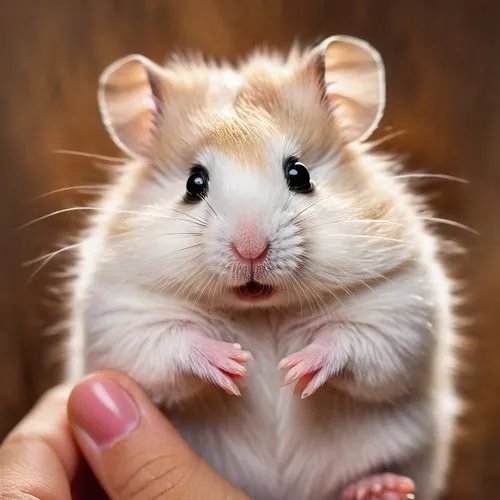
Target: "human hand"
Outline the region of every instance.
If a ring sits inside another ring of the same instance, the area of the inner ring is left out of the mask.
[[[123,374],[115,372],[101,372],[85,378],[70,392],[68,388],[58,387],[48,392],[8,436],[0,447],[0,498],[36,498],[45,500],[89,498],[88,494],[82,497],[82,482],[77,480],[83,456],[108,497],[112,499],[148,500],[153,498],[180,499],[219,499],[248,500],[247,496],[240,492],[221,477],[189,447],[173,427],[134,383]]]

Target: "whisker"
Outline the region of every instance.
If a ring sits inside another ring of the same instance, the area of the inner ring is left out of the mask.
[[[383,224],[402,227],[405,227],[405,224],[383,219],[349,219],[344,222],[351,223],[363,223],[378,224],[383,225]],[[340,221],[343,222],[345,221]]]
[[[197,281],[192,279],[200,274],[200,267],[195,267],[194,269],[184,281],[179,288],[176,293],[180,296],[185,290],[188,295],[192,292],[191,291],[193,287],[197,285]],[[201,255],[205,255],[205,253],[201,253],[203,254],[198,254]]]
[[[118,241],[119,248],[125,253],[130,251],[135,253],[140,244],[148,245],[151,237],[146,231],[146,234],[133,235],[129,234],[117,234],[108,236],[107,240],[123,238],[122,241]],[[172,236],[190,238],[194,237],[199,238],[203,236],[202,233],[194,232],[176,232],[174,233],[166,233],[154,234],[155,238],[160,238],[168,236]],[[166,254],[169,256],[173,255],[174,253]]]
[[[66,213],[80,210],[81,211],[101,211],[101,208],[89,207],[70,207],[68,208],[62,209],[45,215],[37,218],[22,225],[16,228],[15,227],[15,231],[23,229],[28,227],[36,223],[57,215]]]
[[[170,233],[161,233],[155,236],[161,237],[170,236],[186,236],[184,237],[193,236],[200,237],[204,234],[200,232],[172,232]],[[141,240],[145,239],[148,235],[144,236],[143,236],[136,238]]]
[[[349,288],[348,286],[344,284],[336,277],[330,275],[331,268],[327,264],[321,263],[316,264],[321,272],[322,279],[331,282],[335,285],[340,286],[345,293],[350,296],[353,296],[353,292]],[[361,277],[354,275],[343,275],[339,277],[346,279],[349,279],[355,282],[355,284],[362,284],[370,290],[374,290]],[[391,281],[390,279],[383,275],[375,271],[369,271],[362,267],[358,268],[368,276],[375,277]],[[343,305],[341,301],[339,302]],[[315,275],[312,276],[316,277]]]
[[[53,252],[47,255],[42,258],[35,259],[22,264],[22,267],[26,267],[42,260],[41,264],[40,264],[30,276],[27,281],[25,285],[27,287],[41,270],[58,255],[66,251],[71,250],[80,246],[84,243],[82,242],[76,244],[67,246],[63,248]]]
[[[214,208],[213,207],[210,203],[206,198],[207,197],[202,197],[202,199],[207,205],[208,206],[215,217],[220,220],[218,215]]]
[[[293,282],[299,287],[302,292],[302,295],[301,293],[297,293],[297,295],[299,299],[300,312],[300,316],[303,316],[303,307],[302,296],[305,292],[298,282],[294,274],[293,273],[290,277]],[[307,295],[305,295],[304,296],[307,300]]]
[[[322,298],[320,294],[313,289],[309,284],[300,278],[299,278],[305,286],[308,293],[311,294],[315,304],[318,308],[316,314],[316,309],[313,308],[312,312],[315,317],[317,317],[322,309],[326,309],[325,303]]]
[[[56,256],[66,251],[71,250],[83,245],[85,242],[78,242],[80,243],[73,244],[41,256],[24,262],[21,265],[22,268],[28,267],[45,259],[49,258],[51,259]]]
[[[318,279],[311,273],[310,272],[306,272],[307,279],[311,281],[317,286],[319,286],[323,289],[330,295],[332,296],[335,301],[339,304],[343,306],[344,305],[343,303],[335,293],[327,286]],[[322,302],[323,304],[323,308],[327,315],[331,314],[330,308],[326,307],[323,301]]]
[[[53,190],[34,197],[27,200],[27,202],[33,202],[55,194],[75,190],[94,189],[98,191],[109,189],[109,186],[96,184],[97,185],[80,185],[65,187]]]
[[[201,268],[195,265],[193,270],[191,272],[187,277],[174,277],[170,275],[168,276],[161,277],[157,284],[161,287],[161,292],[163,293],[169,285],[179,285],[179,287],[170,291],[176,296],[180,296],[183,291],[185,290],[189,291],[193,282],[193,278],[200,274]],[[188,260],[188,263],[194,263],[198,260],[204,257],[206,254],[205,252],[201,252]],[[196,280],[194,280],[194,284],[196,284]]]
[[[293,274],[290,275],[290,276],[294,282],[295,282],[302,292],[304,297],[307,301],[313,313],[314,315],[315,313],[315,306],[311,301],[309,297],[308,290],[305,289],[304,286],[303,280],[302,280]],[[300,302],[301,310],[300,314],[302,317],[303,313],[303,306],[301,300]],[[299,296],[300,298],[300,293]]]
[[[292,193],[291,191],[287,199],[287,200],[284,205],[282,210],[284,211],[287,210],[290,204],[292,199],[293,199],[296,194],[296,193],[294,190]]]
[[[59,154],[64,154],[74,156],[86,157],[89,158],[116,163],[124,163],[128,160],[124,158],[113,157],[84,152],[80,151],[72,150],[66,150],[62,149],[60,150],[53,150],[52,153]]]
[[[375,240],[387,241],[392,242],[404,244],[405,240],[398,239],[373,235],[355,234],[351,234],[329,233],[328,234],[322,233],[311,233],[315,238],[324,237],[329,239],[333,237],[349,237],[366,239]],[[319,226],[314,226],[317,227]]]
[[[212,304],[213,306],[215,302],[216,292],[220,295],[222,294],[224,287],[225,283],[224,281],[224,277],[226,273],[231,266],[231,262],[227,262],[224,267],[224,268],[221,273],[218,274],[218,278],[216,283],[217,287],[214,287],[213,291],[214,291],[213,295]]]
[[[172,276],[161,276],[157,283],[160,288],[161,293],[165,293],[166,287],[170,284],[174,285],[177,284],[185,284],[184,280],[180,278],[176,278]],[[203,257],[206,254],[203,252],[189,259],[188,263],[191,263]],[[196,266],[195,268],[188,277],[188,281],[199,272],[198,268]],[[177,289],[172,292],[174,295],[178,295],[181,289]]]
[[[329,225],[333,226],[344,223],[348,224],[349,223],[363,224],[364,223],[374,225],[386,225],[400,227],[405,227],[405,224],[383,219],[339,219],[325,222],[317,225]],[[317,215],[313,214],[301,220],[300,223],[304,223]],[[309,225],[308,229],[311,227]]]
[[[169,254],[170,256],[175,255],[175,254],[184,252],[191,249],[203,246],[203,243],[195,243],[197,244],[190,245],[177,250]]]
[[[80,241],[74,244],[72,244],[54,251],[24,262],[21,265],[21,267],[28,267],[49,257],[52,258],[58,255],[64,251],[71,250],[83,246],[87,241],[86,237]],[[124,235],[118,234],[108,236],[108,241],[113,239],[122,237]],[[134,239],[131,240],[134,241]]]
[[[196,217],[183,211],[170,207],[166,207],[166,208],[156,205],[146,205],[145,208],[149,208],[155,211],[159,211],[161,213],[166,213],[170,211],[183,216],[191,219],[201,224],[206,225],[206,219]]]
[[[200,287],[198,297],[197,295],[197,300],[195,300],[195,304],[196,303],[201,300],[205,291],[211,284],[214,279],[214,275],[210,275],[205,281],[205,283],[203,287]]]
[[[333,279],[338,286],[342,289],[347,296],[352,297],[353,295],[352,291],[339,280],[337,278],[333,277]]]
[[[279,276],[277,278],[278,286],[285,289],[285,292],[287,296],[287,306],[291,305],[290,304],[291,288],[286,280]]]
[[[95,212],[106,213],[106,208],[101,207],[82,206],[84,207],[71,207],[59,210],[56,211],[37,218],[22,225],[14,229],[16,231],[26,228],[38,222],[40,222],[54,216],[75,211],[91,211]],[[176,218],[163,215],[158,213],[134,211],[130,210],[117,210],[112,212],[115,214],[125,214],[141,216],[154,217],[159,219],[182,220],[190,223],[197,224],[204,227],[204,225],[193,220]]]
[[[294,221],[301,215],[319,203],[331,197],[333,195],[327,195],[329,196],[314,201],[314,202],[307,206],[292,217],[289,221],[290,224]]]
[[[366,142],[366,146],[370,149],[372,149],[381,145],[398,136],[403,135],[407,132],[403,130],[400,130],[395,132],[389,133],[377,140],[367,143]]]
[[[197,304],[201,297],[200,291],[202,287],[205,288],[208,280],[209,280],[206,275],[202,274],[198,271],[194,276],[193,280],[190,279],[190,286],[187,290],[189,295],[193,294],[192,301],[193,299],[194,304]],[[198,289],[198,293],[195,293],[194,290],[196,288]]]
[[[428,178],[435,179],[448,180],[465,184],[469,184],[470,181],[462,178],[446,174],[441,174],[419,173],[409,173],[407,174],[402,174],[394,176],[396,179],[419,178]]]
[[[458,222],[446,219],[433,217],[419,217],[420,220],[427,221],[432,223],[433,222],[458,228],[473,234],[477,235],[481,234],[479,232],[465,225]]]

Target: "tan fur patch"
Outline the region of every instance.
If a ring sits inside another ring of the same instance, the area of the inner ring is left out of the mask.
[[[168,168],[171,162],[178,164],[182,161],[188,168],[202,148],[209,148],[235,158],[237,164],[265,171],[270,144],[277,137],[289,138],[291,143],[298,145],[302,161],[311,166],[336,151],[343,164],[350,164],[348,177],[353,184],[363,184],[365,169],[356,166],[356,158],[350,154],[344,143],[318,80],[318,70],[305,53],[294,49],[288,57],[277,54],[256,53],[238,67],[238,71],[204,63],[201,59],[177,60],[166,68],[168,95],[161,130],[157,137],[158,158],[163,168]],[[240,83],[232,84],[233,79]]]
[[[302,160],[306,163],[313,163],[341,145],[340,137],[337,128],[326,102],[322,102],[323,96],[315,68],[310,65],[308,59],[302,59],[295,54],[289,63],[286,71],[273,71],[269,63],[264,63],[254,60],[246,67],[241,70],[249,83],[238,97],[243,104],[265,111],[279,128],[282,133],[299,145]]]
[[[270,129],[265,120],[261,120],[256,123],[250,118],[249,114],[218,121],[215,126],[208,131],[202,142],[202,146],[212,148],[235,159],[242,166],[264,170],[267,168],[267,153],[268,145],[266,139],[266,129]]]
[[[285,137],[299,145],[304,161],[311,162],[331,150],[338,140],[338,135],[329,111],[321,101],[321,93],[317,81],[317,74],[307,68],[300,53],[295,50],[286,63],[277,55],[270,57],[268,53],[252,56],[248,62],[242,64],[238,72],[206,65],[200,61],[186,61],[185,65],[178,61],[174,63],[175,71],[167,67],[169,98],[166,103],[161,132],[157,136],[158,159],[168,165],[170,159],[184,158],[187,166],[202,148],[210,148],[235,158],[238,163],[252,168],[265,169],[271,141],[277,137]],[[219,84],[224,92],[214,93],[214,86]],[[231,79],[243,82],[240,86],[232,84]]]

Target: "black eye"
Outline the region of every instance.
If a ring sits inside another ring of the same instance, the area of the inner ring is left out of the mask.
[[[186,184],[186,191],[185,200],[192,203],[199,201],[205,196],[208,190],[208,183],[209,179],[207,170],[203,166],[199,165],[196,165],[192,167],[190,174]]]
[[[308,171],[304,164],[300,163],[296,157],[289,157],[284,164],[284,171],[288,186],[291,191],[303,193],[311,192],[313,188]]]

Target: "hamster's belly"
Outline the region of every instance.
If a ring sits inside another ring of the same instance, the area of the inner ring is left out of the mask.
[[[429,430],[421,423],[430,418],[430,414],[422,415],[422,402],[409,401],[402,405],[382,407],[354,402],[328,387],[324,387],[309,399],[301,400],[292,394],[291,388],[280,388],[276,365],[270,361],[270,367],[257,364],[248,378],[246,387],[241,397],[228,396],[215,388],[168,415],[192,447],[229,481],[243,490],[254,500],[330,500],[338,498],[339,492],[346,483],[385,465],[407,457],[429,437]]]

